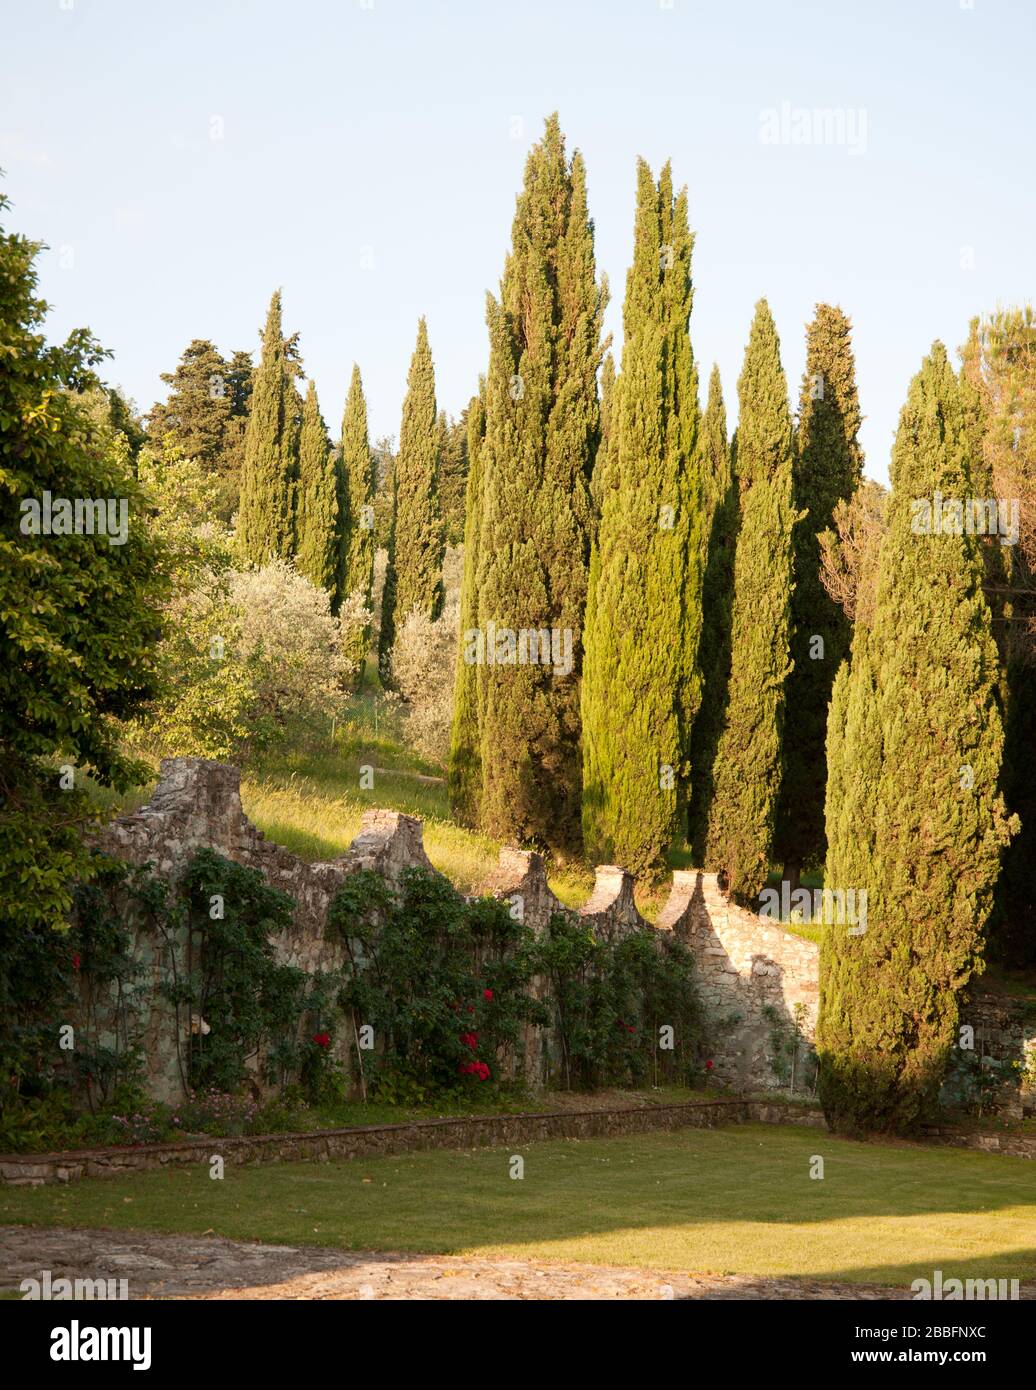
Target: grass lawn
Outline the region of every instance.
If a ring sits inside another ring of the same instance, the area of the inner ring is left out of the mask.
[[[207,1167],[32,1189],[0,1189],[0,1222],[214,1234],[268,1242],[438,1253],[473,1253],[697,1271],[904,1284],[941,1268],[945,1277],[1036,1278],[1036,1163],[963,1150],[849,1142],[807,1128],[749,1125],[596,1141],[539,1143],[518,1149],[526,1163],[523,1181],[509,1178],[510,1150],[443,1151],[337,1163],[228,1168],[222,1182],[209,1179]],[[824,1180],[809,1178],[814,1153],[825,1158]]]

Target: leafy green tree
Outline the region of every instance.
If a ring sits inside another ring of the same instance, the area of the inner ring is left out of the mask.
[[[821,580],[819,534],[830,528],[836,503],[851,496],[862,479],[862,453],[856,437],[861,423],[849,320],[840,308],[820,303],[807,332],[807,356],[800,397],[799,419],[793,470],[795,507],[803,513],[794,530],[795,586],[792,598],[792,669],[787,682],[783,775],[774,847],[777,858],[784,863],[784,877],[797,889],[802,867],[822,862],[825,848],[824,827],[825,745],[828,709],[835,674],[850,645],[850,626],[843,612],[827,592]]]
[[[252,364],[250,354],[236,351],[228,362],[209,340],[194,339],[184,352],[175,371],[160,377],[170,388],[167,400],[153,405],[148,420],[148,435],[156,444],[168,435],[185,457],[197,459],[221,481],[214,500],[218,517],[228,523],[238,505],[243,442],[251,391]]]
[[[820,1093],[829,1122],[840,1130],[911,1130],[932,1111],[956,1035],[959,993],[981,966],[982,937],[1010,829],[999,787],[1004,740],[999,703],[999,665],[990,612],[983,590],[985,569],[980,538],[931,525],[935,494],[958,499],[973,497],[974,433],[965,402],[942,345],[937,342],[911,385],[893,453],[887,530],[881,545],[873,627],[854,644],[852,671],[838,680],[832,712],[828,817],[830,879],[854,874],[857,882],[829,882],[831,889],[868,891],[865,931],[835,924],[824,933],[820,1027]],[[861,824],[848,825],[854,804],[868,809]]]
[[[731,667],[731,631],[734,566],[739,518],[738,488],[733,466],[734,450],[728,441],[725,411],[719,369],[714,364],[710,378],[707,407],[702,421],[701,438],[704,529],[707,539],[702,595],[702,627],[699,649],[702,695],[692,729],[691,750],[692,785],[687,830],[695,864],[704,864],[709,812],[715,788],[715,760],[724,721]]]
[[[464,825],[473,826],[478,823],[478,798],[481,787],[478,694],[478,671],[475,665],[465,660],[465,635],[477,626],[478,612],[477,578],[479,559],[479,531],[482,514],[482,469],[481,456],[485,432],[485,382],[482,378],[479,394],[472,398],[466,412],[468,436],[466,449],[468,460],[464,538],[464,563],[460,602],[459,639],[448,782],[451,808],[454,818]]]
[[[64,925],[75,878],[90,878],[93,863],[80,834],[91,818],[78,784],[87,771],[100,783],[124,790],[146,774],[121,751],[122,725],[159,687],[154,647],[161,606],[170,586],[168,556],[141,524],[148,504],[127,463],[128,442],[113,450],[79,407],[77,393],[100,386],[93,369],[106,356],[86,330],[76,330],[62,347],[48,346],[40,329],[48,307],[36,294],[39,243],[0,231],[0,540],[0,916],[28,931]],[[105,530],[98,527],[96,506],[104,502]],[[77,527],[74,507],[83,506]],[[0,194],[0,214],[9,202]]]
[[[439,495],[441,432],[436,407],[434,369],[424,317],[419,320],[417,341],[409,371],[395,471],[394,509],[382,621],[382,651],[389,653],[396,629],[415,608],[435,620],[441,611],[443,600],[442,567],[445,542]]]
[[[699,696],[697,661],[704,556],[697,377],[688,331],[692,297],[691,272],[692,236],[688,225],[686,189],[674,197],[668,163],[656,184],[647,163],[639,161],[633,263],[627,278],[621,384],[614,423],[613,451],[589,577],[582,690],[583,780],[582,821],[586,853],[598,861],[619,862],[638,875],[660,872],[677,825],[678,803],[686,785],[691,724]]]
[[[479,623],[488,655],[490,632],[548,634],[560,649],[560,661],[510,661],[511,641],[503,636],[503,660],[479,665],[483,789],[479,801],[482,828],[494,836],[572,849],[580,843],[581,766],[579,701],[583,626],[592,514],[589,486],[600,430],[597,379],[602,356],[601,329],[607,290],[596,282],[592,223],[587,212],[585,166],[580,153],[568,160],[556,114],[528,158],[499,298],[487,301],[490,342],[479,549]]]
[[[312,584],[334,596],[336,592],[340,544],[338,522],[337,470],[326,427],[320,412],[315,383],[310,380],[304,405],[300,436],[298,494],[296,567]]]
[[[286,343],[282,334],[280,290],[272,296],[264,333],[261,360],[256,372],[244,440],[240,501],[237,530],[238,547],[244,560],[258,565],[273,557],[290,559],[296,550],[295,521],[299,438],[301,431],[301,402],[294,383],[298,370],[293,338]]]
[[[797,517],[792,505],[792,423],[777,334],[766,300],[758,301],[738,387],[740,404],[735,468],[739,479],[741,516],[734,567],[734,593],[731,626],[731,666],[725,722],[714,763],[715,790],[709,810],[705,868],[727,874],[731,893],[742,902],[754,901],[767,876],[779,788],[786,677],[790,668],[789,649],[792,570],[792,529]]]

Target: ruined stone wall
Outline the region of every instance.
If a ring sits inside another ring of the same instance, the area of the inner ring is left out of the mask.
[[[107,825],[96,841],[105,851],[139,866],[151,861],[157,874],[175,883],[196,850],[206,846],[241,864],[259,870],[270,884],[286,892],[296,904],[292,929],[272,941],[277,959],[311,972],[335,970],[343,964],[345,945],[325,932],[329,904],[349,873],[370,868],[396,883],[406,867],[432,868],[423,848],[421,821],[391,810],[373,810],[364,814],[361,831],[345,854],[327,862],[309,864],[266,838],[242,812],[238,770],[215,761],[181,758],[163,761],[159,783],[148,805]],[[710,1056],[716,1079],[741,1092],[813,1089],[812,1048],[819,997],[819,946],[785,930],[774,918],[757,916],[729,901],[714,875],[686,869],[674,872],[670,893],[653,929],[673,932],[690,948],[696,964]],[[142,970],[141,989],[150,1002],[143,1016],[141,1041],[148,1060],[150,1089],[161,1098],[179,1100],[185,1086],[180,1061],[191,1020],[177,1015],[158,989],[181,942],[162,943],[138,927],[131,949]],[[550,890],[542,857],[534,852],[505,847],[481,892],[511,902],[513,910],[536,934],[545,930],[553,914],[569,911]],[[973,1024],[977,1051],[1000,1060],[1014,1059],[1035,1069],[1036,1023],[1018,1002],[976,991],[964,1002],[961,1021]],[[603,940],[651,928],[635,907],[633,877],[617,865],[598,866],[594,891],[578,913]],[[525,1077],[533,1086],[543,1084],[551,1070],[550,1033],[533,1027],[525,1033]],[[348,1060],[349,1040],[343,1038],[341,1060]],[[533,988],[542,995],[547,982],[537,979]]]
[[[785,930],[774,919],[757,915],[734,904],[719,887],[718,876],[693,870],[674,872],[671,896],[658,920],[657,928],[674,930],[692,950],[699,972],[701,993],[714,1050],[714,1066],[718,1079],[739,1090],[792,1089],[797,1093],[813,1087],[812,1047],[819,1003],[819,946]]]
[[[691,948],[697,968],[715,1077],[743,1091],[787,1089],[790,1073],[788,1049],[796,1038],[798,1092],[806,1072],[805,1061],[816,1020],[818,985],[818,947],[728,902],[713,876],[694,871],[675,871],[669,897],[654,928],[637,912],[632,876],[619,866],[598,866],[594,891],[578,913],[599,937],[610,940],[640,930],[672,931]],[[151,862],[156,873],[174,883],[198,848],[207,847],[240,864],[259,870],[270,884],[290,895],[297,905],[291,929],[272,941],[278,960],[311,971],[336,969],[343,964],[344,945],[325,932],[329,904],[349,873],[373,869],[395,883],[406,867],[432,868],[423,849],[421,822],[396,811],[374,810],[364,814],[361,831],[344,855],[323,863],[308,863],[267,839],[243,814],[237,769],[205,759],[179,758],[163,760],[160,780],[148,805],[105,826],[96,842],[106,852],[139,866]],[[145,1025],[150,1087],[157,1096],[175,1101],[183,1091],[179,1059],[190,1018],[175,1019],[156,988],[169,962],[141,932],[133,949],[151,975],[153,1001]],[[532,852],[505,847],[482,892],[511,902],[515,913],[536,933],[544,931],[552,915],[569,911],[550,890],[542,857]],[[532,1028],[525,1038],[526,1077],[534,1086],[545,1081],[549,1066],[549,1038]]]

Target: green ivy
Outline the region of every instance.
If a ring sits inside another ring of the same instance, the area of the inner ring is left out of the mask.
[[[555,1081],[565,1086],[633,1085],[690,1079],[701,1031],[691,955],[677,939],[647,931],[636,932],[614,943],[598,940],[589,925],[572,914],[556,914],[541,937],[513,918],[508,904],[492,898],[465,900],[438,874],[408,869],[397,892],[379,875],[368,870],[350,876],[332,903],[328,921],[346,943],[349,959],[342,1001],[357,1035],[364,1024],[374,1027],[375,1051],[354,1053],[363,1069],[356,1079],[382,1096],[409,1102],[443,1089],[520,1077],[524,1031],[530,1024],[553,1029]],[[673,1049],[664,1049],[662,1028],[673,1028]]]
[[[547,978],[560,1081],[567,1087],[630,1086],[691,1081],[696,1067],[696,1056],[701,1036],[701,1018],[691,953],[683,943],[670,935],[641,930],[612,941],[598,939],[589,924],[569,914],[554,914],[537,947],[536,969]],[[672,1029],[672,1048],[662,1046],[671,1039],[662,1029]]]
[[[467,901],[439,874],[408,868],[396,890],[372,870],[355,873],[342,885],[329,910],[329,927],[340,935],[347,947],[346,983],[341,996],[357,1041],[364,1025],[373,1028],[374,1049],[354,1049],[358,1083],[383,1097],[411,1102],[432,1092],[516,1078],[519,1074],[523,1033],[527,1023],[545,1023],[544,1009],[528,990],[534,970],[534,937],[527,927],[513,918],[507,904],[490,898]]]
[[[300,1021],[312,1004],[311,977],[302,969],[277,962],[269,937],[289,931],[295,906],[290,896],[267,884],[259,871],[242,866],[208,849],[202,849],[190,860],[183,881],[186,921],[186,977],[172,992],[173,1002],[188,1006],[197,1025],[189,1028],[188,1080],[191,1090],[233,1091],[248,1079],[248,1062],[263,1054],[268,1078],[281,1084],[304,1067],[305,1049],[299,1038]]]

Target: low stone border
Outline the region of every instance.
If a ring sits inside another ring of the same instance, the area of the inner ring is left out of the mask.
[[[9,1185],[33,1185],[208,1163],[217,1152],[227,1164],[236,1165],[286,1161],[318,1161],[390,1155],[425,1149],[462,1149],[526,1144],[550,1139],[588,1139],[691,1127],[710,1128],[741,1122],[794,1123],[826,1128],[820,1112],[788,1104],[732,1100],[596,1110],[452,1118],[261,1136],[198,1139],[134,1146],[116,1146],[59,1153],[0,1155],[0,1180]]]
[[[925,1126],[923,1132],[925,1141],[930,1143],[975,1149],[1031,1159],[1036,1159],[1036,1134],[1012,1134],[1008,1132],[975,1132],[944,1126]]]

